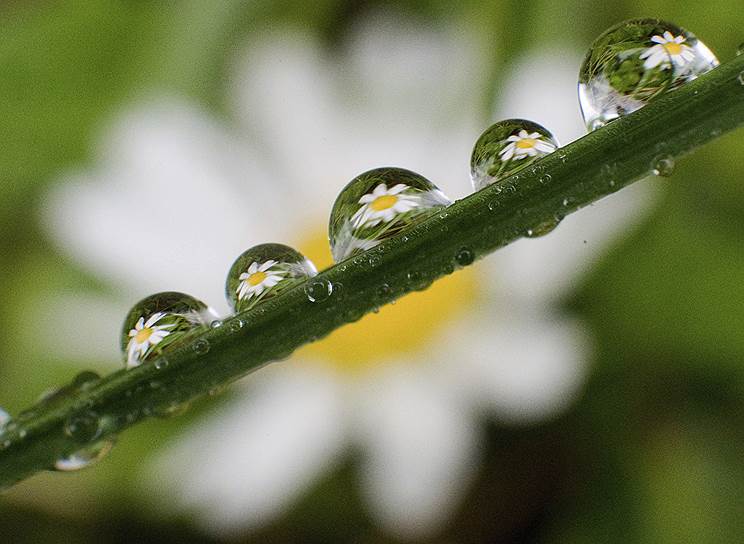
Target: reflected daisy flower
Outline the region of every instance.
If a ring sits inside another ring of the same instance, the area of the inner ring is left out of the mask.
[[[505,162],[511,160],[520,160],[526,157],[534,157],[543,154],[548,154],[555,151],[556,147],[552,143],[545,141],[540,133],[536,132],[529,133],[525,130],[521,130],[517,135],[512,135],[507,138],[510,143],[499,152],[502,161]]]
[[[249,266],[248,270],[239,276],[240,283],[237,291],[238,300],[249,299],[254,296],[259,296],[266,290],[277,285],[288,272],[281,270],[271,270],[278,263],[272,259],[261,264],[254,262]]]
[[[419,198],[415,195],[409,195],[402,193],[409,188],[404,184],[397,184],[388,190],[385,183],[377,185],[371,194],[363,195],[358,202],[362,205],[356,213],[352,216],[351,221],[354,228],[363,228],[374,227],[381,222],[389,223],[398,215],[406,213],[419,206]]]
[[[585,380],[589,350],[582,327],[555,310],[553,303],[568,291],[608,239],[644,209],[644,188],[631,188],[565,219],[555,232],[541,240],[521,240],[478,264],[441,279],[425,291],[413,293],[297,351],[290,360],[268,366],[235,387],[236,397],[189,428],[143,465],[143,499],[178,516],[187,511],[201,526],[218,535],[234,535],[275,520],[354,447],[360,455],[359,489],[373,519],[392,535],[410,539],[435,534],[457,509],[478,466],[482,414],[512,424],[527,425],[557,416],[574,400]],[[232,131],[193,105],[171,98],[138,105],[122,113],[103,137],[97,166],[67,178],[47,199],[47,231],[75,259],[113,284],[121,298],[100,305],[98,296],[78,294],[60,315],[101,307],[126,307],[135,296],[168,288],[188,291],[214,303],[222,298],[223,272],[244,248],[270,239],[286,241],[322,268],[332,263],[325,226],[333,201],[348,180],[381,164],[401,164],[433,179],[447,180],[446,194],[469,193],[468,156],[484,122],[476,106],[483,88],[483,60],[462,32],[418,29],[413,23],[384,18],[371,20],[351,34],[343,56],[328,58],[315,40],[287,33],[270,36],[249,51],[236,67],[232,89],[241,131]],[[566,57],[547,58],[548,69],[520,69],[506,86],[505,97],[522,97],[510,113],[547,122],[565,142],[584,133],[573,95],[574,67],[549,75]],[[377,197],[402,197],[404,191],[389,183],[358,204],[371,208]],[[138,232],[156,216],[181,228]],[[145,234],[155,241],[134,260],[127,258]],[[547,96],[533,96],[547,79],[555,84]],[[196,226],[181,219],[189,216],[210,217]],[[550,109],[519,111],[525,105],[550,104]],[[66,335],[58,336],[55,351],[65,353]],[[384,221],[388,199],[372,220]],[[249,133],[264,141],[259,148],[243,135]],[[151,199],[136,200],[145,186]]]
[[[683,68],[696,57],[692,48],[685,44],[686,38],[684,35],[674,36],[670,31],[665,31],[662,36],[654,35],[651,39],[656,45],[649,48],[640,55],[640,59],[646,59],[644,63],[644,69],[648,70],[664,64],[668,65],[670,60],[679,68]]]
[[[135,367],[140,365],[148,350],[158,344],[173,331],[170,330],[176,325],[174,323],[161,325],[156,324],[167,314],[161,312],[157,312],[151,316],[145,321],[145,317],[140,317],[133,328],[128,334],[130,338],[127,348],[128,361],[127,362],[127,368]]]

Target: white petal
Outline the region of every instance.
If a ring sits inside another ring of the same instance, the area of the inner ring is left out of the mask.
[[[391,188],[388,192],[389,195],[396,195],[400,193],[408,188],[408,186],[404,184],[397,184]]]
[[[448,337],[448,343],[440,348],[440,358],[449,366],[447,370],[450,385],[459,387],[462,395],[506,422],[523,424],[538,422],[558,415],[575,401],[585,382],[588,372],[589,343],[583,328],[577,323],[565,319],[551,318],[543,307],[529,309],[516,306],[503,314],[483,316],[455,329]]]
[[[514,155],[516,147],[512,144],[510,144],[502,150],[499,154],[501,156],[501,160],[504,161],[510,160]]]
[[[152,314],[145,323],[144,326],[147,328],[151,327],[165,315],[163,312],[157,312],[153,314]]]
[[[158,504],[165,508],[173,502],[191,515],[194,511],[200,524],[216,534],[229,535],[251,527],[267,523],[280,514],[327,469],[331,467],[343,446],[343,413],[336,384],[330,376],[313,369],[277,367],[265,369],[253,377],[247,392],[200,422],[159,456],[148,472],[145,483],[159,497]]]
[[[646,217],[655,200],[660,185],[643,180],[586,208],[567,216],[555,230],[542,238],[518,240],[483,261],[483,265],[499,278],[502,287],[506,287],[510,295],[526,300],[535,299],[553,301],[563,296],[576,285],[577,279],[603,255],[608,244],[627,234],[630,229]]]
[[[648,57],[644,63],[644,69],[652,69],[664,63],[667,63],[669,59],[669,55],[662,49],[655,51]]]
[[[373,512],[390,532],[404,539],[425,537],[433,534],[447,521],[465,493],[477,455],[473,418],[447,394],[447,388],[442,389],[422,375],[416,367],[401,365],[383,373],[360,392],[361,402],[354,413],[359,416],[358,438],[364,446],[365,457],[362,476],[365,485],[362,489],[369,501]]]
[[[667,43],[670,42],[674,42],[675,40],[675,36],[669,31],[665,31],[663,35],[664,38]]]
[[[274,260],[269,260],[264,263],[258,268],[259,271],[264,272],[273,266],[278,263]]]
[[[651,41],[658,44],[663,44],[667,43],[667,41],[664,37],[656,35],[652,37],[650,41]]]

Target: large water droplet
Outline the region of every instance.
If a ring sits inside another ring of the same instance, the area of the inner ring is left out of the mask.
[[[376,246],[382,241],[395,235],[451,203],[449,199],[428,180],[416,173],[400,168],[386,167],[368,171],[356,177],[343,189],[333,205],[329,225],[329,237],[334,260],[338,262],[358,253]]]
[[[671,23],[654,19],[640,19],[622,22],[610,28],[595,40],[582,65],[579,77],[579,100],[584,120],[590,131],[612,120],[637,110],[653,99],[667,91],[674,89],[710,70],[719,64],[714,54],[694,35],[686,30]]]
[[[475,189],[479,190],[511,175],[532,163],[537,159],[555,151],[559,145],[553,135],[544,127],[531,121],[520,119],[508,119],[496,123],[490,127],[480,136],[475,145],[471,157],[471,179]],[[551,181],[547,177],[546,182]]]
[[[333,292],[333,284],[328,280],[324,278],[314,278],[307,282],[304,289],[307,297],[310,302],[317,303],[323,302],[329,298]]]
[[[211,322],[217,317],[213,310],[209,309],[205,304],[190,296],[179,292],[162,292],[143,299],[136,304],[126,317],[121,336],[121,348],[125,366],[131,368],[138,366],[144,362],[166,352],[186,338],[191,337],[194,333],[208,329]]]
[[[90,411],[71,416],[64,424],[64,431],[66,435],[78,442],[83,443],[87,443],[97,439],[101,432],[101,424],[99,416],[95,412]]]
[[[301,254],[292,248],[285,245],[273,243],[268,243],[252,247],[239,256],[231,267],[226,280],[226,296],[231,307],[238,313],[252,308],[264,300],[276,296],[306,278],[317,275],[317,271],[314,265]]]
[[[651,169],[656,176],[665,177],[670,177],[672,174],[675,166],[675,162],[673,157],[669,156],[663,156],[655,159]]]
[[[58,471],[76,471],[90,466],[99,461],[108,455],[115,443],[115,439],[106,439],[80,449],[69,455],[56,460],[53,468]]]

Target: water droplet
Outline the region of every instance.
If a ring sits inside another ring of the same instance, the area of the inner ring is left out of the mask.
[[[203,303],[188,295],[177,292],[162,292],[143,299],[134,306],[125,319],[120,342],[126,368],[133,368],[167,351],[195,333],[206,330],[216,314]]]
[[[386,167],[368,171],[354,178],[341,192],[333,205],[329,225],[329,236],[334,261],[339,262],[355,254],[369,249],[421,221],[452,202],[425,177],[405,169]]]
[[[382,283],[377,289],[376,293],[378,298],[385,300],[391,295],[392,291],[391,287],[386,283]]]
[[[543,236],[553,231],[559,224],[561,219],[557,217],[556,218],[543,222],[531,228],[527,229],[526,236],[530,238],[535,238]]]
[[[710,70],[719,64],[714,54],[694,35],[686,30],[671,23],[654,19],[637,19],[620,23],[607,30],[594,41],[582,65],[579,77],[579,100],[584,120],[590,131],[612,120],[637,110],[653,99],[668,91],[676,88]]]
[[[494,211],[500,207],[500,202],[496,201],[492,201],[487,204],[489,211]]]
[[[218,319],[219,320],[214,320],[210,323],[210,327],[214,329],[218,328],[222,326],[222,321]]]
[[[655,158],[652,168],[654,175],[662,177],[670,177],[672,174],[674,169],[675,163],[674,159],[670,156],[666,156],[662,157]]]
[[[245,324],[243,320],[239,319],[234,319],[230,322],[229,329],[232,333],[236,333],[242,329],[244,325]]]
[[[227,277],[225,289],[227,300],[234,311],[241,312],[251,309],[263,301],[278,295],[305,279],[317,275],[317,270],[313,263],[291,247],[275,243],[267,243],[252,247],[240,255],[231,266]]]
[[[467,248],[461,248],[457,253],[455,257],[456,262],[461,266],[467,266],[473,263],[475,259],[475,254],[471,249]]]
[[[427,288],[432,282],[426,275],[419,271],[409,271],[407,274],[408,285],[411,290],[423,290]]]
[[[106,439],[80,449],[69,455],[63,457],[57,460],[54,465],[54,469],[58,471],[76,471],[90,466],[99,461],[108,455],[115,443],[115,439]]]
[[[208,340],[202,338],[193,343],[193,349],[198,355],[203,355],[209,352],[211,346]]]
[[[561,152],[559,156],[560,159],[563,164],[564,164],[568,163],[569,159],[567,154],[563,152]]]
[[[169,363],[168,359],[162,356],[156,359],[155,358],[154,364],[155,368],[159,370],[162,370],[168,367]]]
[[[479,190],[509,176],[531,164],[536,160],[556,150],[559,144],[552,134],[544,127],[531,121],[520,119],[508,119],[496,123],[490,127],[480,136],[475,145],[471,157],[471,179],[475,190]],[[513,191],[517,190],[513,186],[509,190]]]
[[[333,291],[333,284],[328,280],[324,278],[313,278],[306,283],[305,288],[305,292],[307,297],[310,302],[317,303],[323,302],[329,298]]]
[[[539,182],[542,184],[546,184],[549,183],[552,179],[552,178],[551,174],[545,174],[539,178]]]
[[[78,442],[83,443],[87,443],[97,439],[101,432],[101,422],[99,416],[95,412],[89,411],[71,416],[64,424],[64,431],[66,435]]]

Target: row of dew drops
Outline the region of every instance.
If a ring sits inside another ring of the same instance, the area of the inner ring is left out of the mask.
[[[663,93],[676,88],[717,66],[718,61],[711,51],[689,31],[670,23],[653,19],[625,21],[610,28],[594,42],[581,67],[578,88],[580,107],[588,130],[592,131],[615,119],[637,110]],[[329,225],[329,237],[334,260],[338,262],[371,248],[448,206],[451,202],[434,184],[416,173],[398,168],[380,168],[360,174],[344,188],[333,205]],[[162,355],[207,328],[222,325],[218,316],[202,302],[184,293],[164,292],[147,297],[136,304],[126,317],[120,341],[125,368],[134,368],[152,359],[157,369],[168,364]],[[230,307],[237,313],[248,310],[317,274],[315,266],[299,252],[283,244],[269,243],[250,248],[236,259],[227,276],[225,291]],[[543,126],[524,119],[507,119],[490,126],[477,140],[471,158],[471,178],[476,191],[506,178],[559,148],[556,138]],[[104,457],[113,446],[114,437],[102,437],[103,421],[93,410],[85,410],[65,422],[64,433],[80,446],[76,451],[57,460],[52,468],[62,471],[78,470]],[[19,424],[39,411],[89,388],[101,379],[97,374],[87,371],[78,375],[70,384],[44,395],[34,407],[13,420],[0,408],[0,450],[11,446],[10,434],[16,432],[22,440],[26,433]],[[310,302],[322,302],[331,296],[334,286],[326,280],[306,282],[305,292]],[[660,158],[651,168],[656,175],[669,176],[673,167],[672,159]],[[525,232],[528,237],[545,235],[558,225],[560,218]],[[471,264],[474,257],[471,251],[463,250],[455,257],[459,265]],[[193,345],[195,352],[207,353],[209,342],[199,338]],[[241,328],[242,320],[232,320],[231,326]]]

